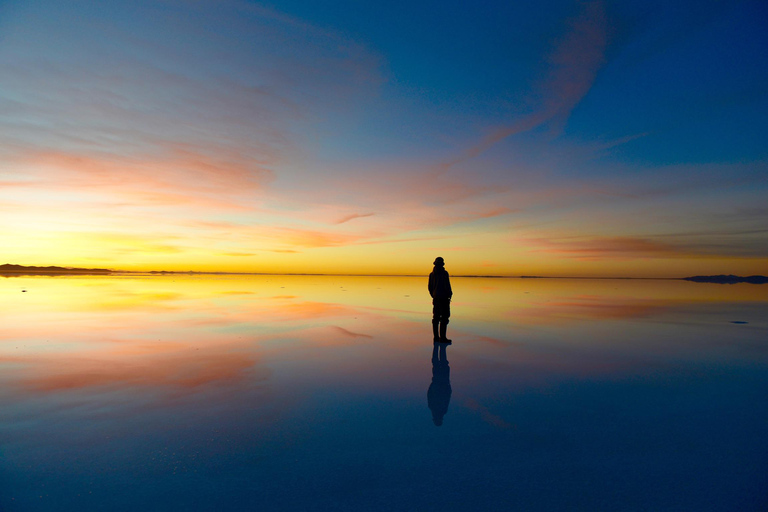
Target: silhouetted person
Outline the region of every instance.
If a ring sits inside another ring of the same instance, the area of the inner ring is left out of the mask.
[[[432,321],[434,342],[450,343],[452,341],[446,338],[447,326],[449,322],[450,312],[450,303],[452,296],[452,291],[448,272],[444,269],[444,261],[442,257],[437,257],[434,262],[434,268],[429,277],[428,289],[433,301],[433,317]]]
[[[436,426],[441,426],[443,422],[443,417],[447,413],[452,391],[450,383],[450,368],[446,353],[447,345],[435,342],[433,347],[432,360],[432,381],[428,390],[428,406],[432,413],[433,421]]]

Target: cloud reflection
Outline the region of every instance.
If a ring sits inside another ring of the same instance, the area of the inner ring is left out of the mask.
[[[153,389],[161,396],[176,396],[270,380],[274,363],[302,366],[301,380],[344,383],[370,390],[418,386],[420,358],[416,356],[432,338],[429,329],[429,301],[410,299],[426,293],[422,279],[299,277],[212,277],[167,276],[138,278],[98,277],[59,278],[23,277],[12,280],[13,286],[29,290],[20,300],[7,293],[2,305],[12,321],[0,328],[0,360],[5,368],[3,380],[7,389],[20,389],[39,394],[126,389]],[[726,287],[676,281],[507,280],[457,278],[454,329],[457,344],[472,347],[472,355],[452,347],[463,359],[462,376],[494,375],[511,371],[523,382],[556,374],[584,376],[643,370],[649,357],[636,358],[637,350],[667,352],[672,346],[646,339],[642,325],[673,325],[692,317],[705,323],[721,317],[723,325],[733,328],[728,310],[749,311],[767,300],[761,287]],[[768,328],[750,316],[749,329]],[[474,408],[491,422],[502,426],[479,406]],[[608,343],[614,351],[595,356]],[[371,377],[361,385],[360,375]]]

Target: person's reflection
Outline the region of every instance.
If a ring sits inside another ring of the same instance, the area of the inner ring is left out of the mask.
[[[447,413],[452,391],[450,381],[450,369],[446,352],[448,344],[435,342],[433,347],[432,360],[432,381],[428,389],[428,406],[432,413],[433,421],[436,426],[441,426],[443,422],[443,417]]]

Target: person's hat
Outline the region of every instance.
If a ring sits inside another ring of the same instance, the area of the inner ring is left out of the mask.
[[[444,259],[441,257],[437,257],[434,262],[433,265],[440,266],[444,266]]]

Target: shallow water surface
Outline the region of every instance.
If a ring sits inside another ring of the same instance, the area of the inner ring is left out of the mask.
[[[672,281],[509,279],[455,278],[449,346],[433,346],[426,277],[168,276],[117,276],[17,277],[0,279],[0,456],[0,509],[9,511],[324,510],[718,510],[759,511],[768,506],[768,286],[707,284]]]

